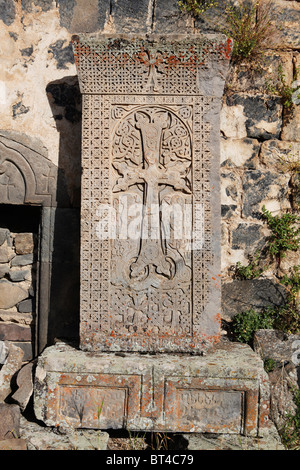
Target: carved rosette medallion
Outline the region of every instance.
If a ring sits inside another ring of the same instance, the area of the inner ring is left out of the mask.
[[[218,341],[220,329],[220,225],[218,124],[219,98],[201,93],[201,74],[203,69],[206,75],[212,56],[223,64],[228,62],[225,44],[220,39],[206,42],[196,37],[191,40],[95,39],[83,36],[74,38],[74,48],[83,100],[81,265],[81,347],[88,350],[159,351],[188,351],[205,349]]]

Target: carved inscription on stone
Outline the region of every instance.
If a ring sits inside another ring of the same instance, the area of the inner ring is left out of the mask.
[[[60,386],[60,411],[61,419],[78,427],[88,427],[122,428],[124,425],[124,419],[126,415],[126,405],[127,401],[125,389],[109,389],[92,386],[88,387],[64,386]]]
[[[225,426],[232,431],[240,433],[242,424],[242,413],[243,393],[239,392],[231,391],[201,390],[192,390],[194,389],[184,390],[177,390],[177,418],[182,421],[182,425],[188,424],[190,426],[192,422],[194,426],[204,431],[206,426],[216,430],[220,427]]]

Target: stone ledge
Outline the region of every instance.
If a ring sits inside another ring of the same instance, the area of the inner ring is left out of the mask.
[[[172,432],[201,432],[239,434],[257,436],[268,424],[269,396],[268,378],[263,368],[263,362],[249,346],[235,343],[227,343],[221,344],[204,356],[195,356],[187,354],[170,354],[142,355],[137,353],[101,354],[94,354],[76,350],[62,342],[52,347],[47,348],[39,358],[35,376],[34,405],[36,417],[50,426],[71,426],[75,428],[140,430]],[[101,416],[97,415],[103,402]]]

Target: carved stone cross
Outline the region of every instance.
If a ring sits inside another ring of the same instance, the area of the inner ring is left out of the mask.
[[[126,162],[113,162],[114,166],[121,176],[114,187],[113,192],[125,191],[131,186],[139,184],[144,185],[144,202],[141,229],[139,255],[130,267],[130,277],[141,281],[147,278],[153,272],[171,279],[174,274],[172,259],[168,256],[164,247],[161,224],[160,202],[160,192],[163,186],[170,186],[179,191],[191,193],[186,181],[186,171],[191,162],[176,162],[171,169],[164,166],[161,156],[161,144],[163,131],[170,125],[170,117],[168,111],[158,110],[151,116],[141,111],[135,113],[136,128],[140,130],[142,142],[143,156],[143,165],[135,168],[127,166]],[[150,221],[150,238],[148,231]]]

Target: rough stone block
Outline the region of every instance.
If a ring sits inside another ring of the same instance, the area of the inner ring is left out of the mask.
[[[18,311],[21,313],[29,313],[34,311],[33,300],[34,299],[26,299],[18,304]]]
[[[260,148],[259,142],[255,139],[243,138],[245,139],[226,139],[222,138],[221,141],[221,166],[225,166],[242,168],[256,168],[258,163],[258,156]]]
[[[2,245],[10,236],[10,231],[8,229],[0,228],[0,245]]]
[[[18,387],[17,391],[12,395],[12,399],[19,405],[22,411],[24,411],[33,393],[33,372],[34,362],[31,362],[22,367],[17,376],[16,382]]]
[[[34,403],[36,417],[50,426],[72,425],[76,428],[120,428],[125,427],[130,430],[149,430],[179,432],[205,432],[245,434],[257,435],[260,428],[266,426],[268,407],[268,394],[267,377],[264,371],[261,359],[246,345],[228,343],[219,345],[205,356],[192,356],[165,354],[157,356],[133,354],[126,354],[84,353],[61,343],[45,350],[38,360],[35,378]],[[98,420],[97,412],[103,403],[102,411]]]
[[[263,359],[271,358],[279,364],[288,361],[292,363],[297,367],[300,366],[300,334],[289,335],[279,330],[267,330],[264,329],[256,331],[254,338],[254,348],[256,352],[260,354]]]
[[[16,284],[5,280],[0,280],[0,309],[9,309],[28,297],[28,291]]]
[[[284,122],[281,135],[282,140],[300,142],[300,114],[299,105],[295,106],[294,110],[291,116],[287,117],[287,118]]]
[[[275,97],[269,98],[262,95],[241,94],[236,94],[228,95],[221,113],[221,129],[226,137],[238,139],[246,137],[257,139],[270,139],[279,138],[281,130],[282,118],[282,105],[280,97]]]
[[[14,250],[10,249],[12,248],[8,246],[7,243],[4,243],[4,244],[0,246],[0,263],[7,263],[12,260],[11,259],[15,257],[15,255]]]
[[[29,270],[10,270],[8,274],[9,274],[9,279],[13,282],[21,282],[29,278],[31,273],[30,272]]]
[[[22,349],[10,343],[6,343],[8,350],[8,355],[4,365],[3,366],[0,371],[0,402],[4,401],[11,392],[11,382],[12,378],[17,371],[21,368],[23,359],[24,353]]]
[[[0,403],[0,440],[3,440],[15,438],[19,436],[20,426],[20,409],[18,405]]]
[[[8,273],[10,268],[9,269],[9,264],[2,264],[4,265],[0,265],[0,279],[1,279]]]
[[[275,170],[280,173],[287,172],[295,165],[299,157],[300,151],[300,143],[296,142],[287,141],[279,140],[269,140],[262,143],[261,147],[260,158],[261,163],[269,170],[273,172]]]
[[[7,344],[3,341],[0,341],[0,364],[4,364],[8,355],[8,348]]]
[[[5,341],[31,341],[32,337],[31,336],[31,328],[28,326],[19,325],[15,323],[2,323],[1,321],[0,326],[0,340]]]
[[[15,243],[16,253],[22,255],[29,254],[33,253],[34,249],[34,237],[32,233],[18,233],[15,237]]]
[[[13,344],[23,351],[24,356],[23,357],[23,362],[27,362],[32,360],[33,358],[33,345],[32,341],[28,342],[23,341],[19,341],[14,343]]]
[[[27,450],[27,441],[23,439],[20,439],[14,438],[12,439],[8,439],[0,441],[0,450],[9,450],[13,451],[16,450],[20,450],[22,451]]]
[[[26,254],[22,255],[17,255],[13,260],[11,264],[11,266],[24,266],[33,264],[34,260],[34,255],[32,254]]]
[[[233,282],[225,283],[222,287],[222,317],[226,320],[231,321],[235,315],[244,311],[251,309],[258,311],[268,307],[275,307],[285,302],[287,296],[286,289],[280,284],[267,279],[255,279],[253,280],[234,280]]]
[[[243,185],[242,189],[244,194],[243,199],[243,206],[242,211],[244,217],[247,218],[251,217],[260,219],[261,217],[263,204],[267,209],[275,213],[290,208],[289,197],[289,185],[290,175],[286,174],[279,175],[274,172],[257,170],[249,171],[251,170],[245,172],[243,180]]]

